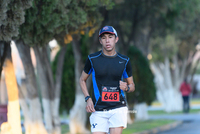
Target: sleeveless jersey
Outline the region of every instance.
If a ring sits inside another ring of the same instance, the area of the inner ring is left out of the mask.
[[[121,107],[126,106],[126,101],[124,93],[119,87],[119,81],[123,79],[123,78],[127,78],[132,76],[132,73],[131,64],[128,57],[120,54],[121,53],[116,53],[116,55],[112,56],[106,56],[101,50],[97,52],[89,55],[85,64],[84,71],[84,72],[88,74],[92,74],[93,87],[92,98],[94,105],[94,107],[96,111],[100,111],[112,109]]]

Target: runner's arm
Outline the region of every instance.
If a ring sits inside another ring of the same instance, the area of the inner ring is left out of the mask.
[[[82,72],[79,82],[83,93],[85,97],[88,96],[89,96],[89,95],[86,84],[86,80],[88,79],[89,75],[90,74],[88,74],[83,71]]]
[[[85,97],[88,96],[90,96],[88,92],[86,84],[86,80],[88,79],[89,75],[90,74],[88,74],[83,71],[80,78],[79,82],[83,93]],[[86,111],[89,112],[95,112],[94,106],[93,102],[91,98],[90,97],[87,101]]]
[[[133,77],[131,77],[133,76],[129,77],[126,79],[124,80],[126,80],[128,85],[130,88],[129,92],[133,92],[135,89],[135,85],[133,81]]]
[[[124,90],[122,91],[127,91],[129,85],[130,90],[127,92],[133,92],[135,89],[135,85],[133,81],[133,77],[132,76],[125,79],[126,82],[120,81],[120,89]]]

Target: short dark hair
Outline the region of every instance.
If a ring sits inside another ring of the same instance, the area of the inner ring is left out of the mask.
[[[114,35],[116,39],[117,36],[116,35],[108,32],[104,32],[106,33],[101,34],[99,37],[100,40],[101,38],[104,34],[107,34]]]

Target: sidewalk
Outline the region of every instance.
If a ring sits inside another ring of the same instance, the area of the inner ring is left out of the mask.
[[[173,129],[178,127],[180,128],[176,131],[172,133],[174,133],[180,134],[179,133],[183,134],[184,132],[187,133],[188,129],[184,127],[189,125],[185,123],[190,123],[190,126],[193,126],[194,129],[200,133],[200,128],[198,124],[200,124],[200,110],[199,111],[199,113],[193,114],[182,114],[184,113],[179,114],[171,115],[173,114],[157,115],[151,115],[150,114],[149,119],[165,119],[176,120],[176,122],[159,127],[151,129],[152,130],[147,130],[142,132],[134,133],[135,134],[156,134],[161,133],[165,134],[165,131],[173,130]],[[157,105],[153,105],[148,107],[148,109],[149,111],[162,110],[164,109],[158,102]],[[196,109],[200,109],[200,104],[200,103],[191,103],[191,109]],[[166,134],[168,134],[167,131]],[[171,133],[170,131],[169,134]]]
[[[200,120],[200,110],[199,113],[192,113],[184,114],[168,115],[152,115],[151,114],[150,119],[170,119],[177,120],[177,124],[174,124],[174,126],[169,126],[167,127],[169,128],[165,127],[166,128],[163,133],[163,131],[159,131],[159,134],[199,134],[200,132],[200,126],[199,128]]]

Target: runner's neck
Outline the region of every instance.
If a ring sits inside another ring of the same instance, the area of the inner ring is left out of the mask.
[[[106,56],[114,56],[118,53],[114,50],[109,52],[102,50],[102,53]]]

